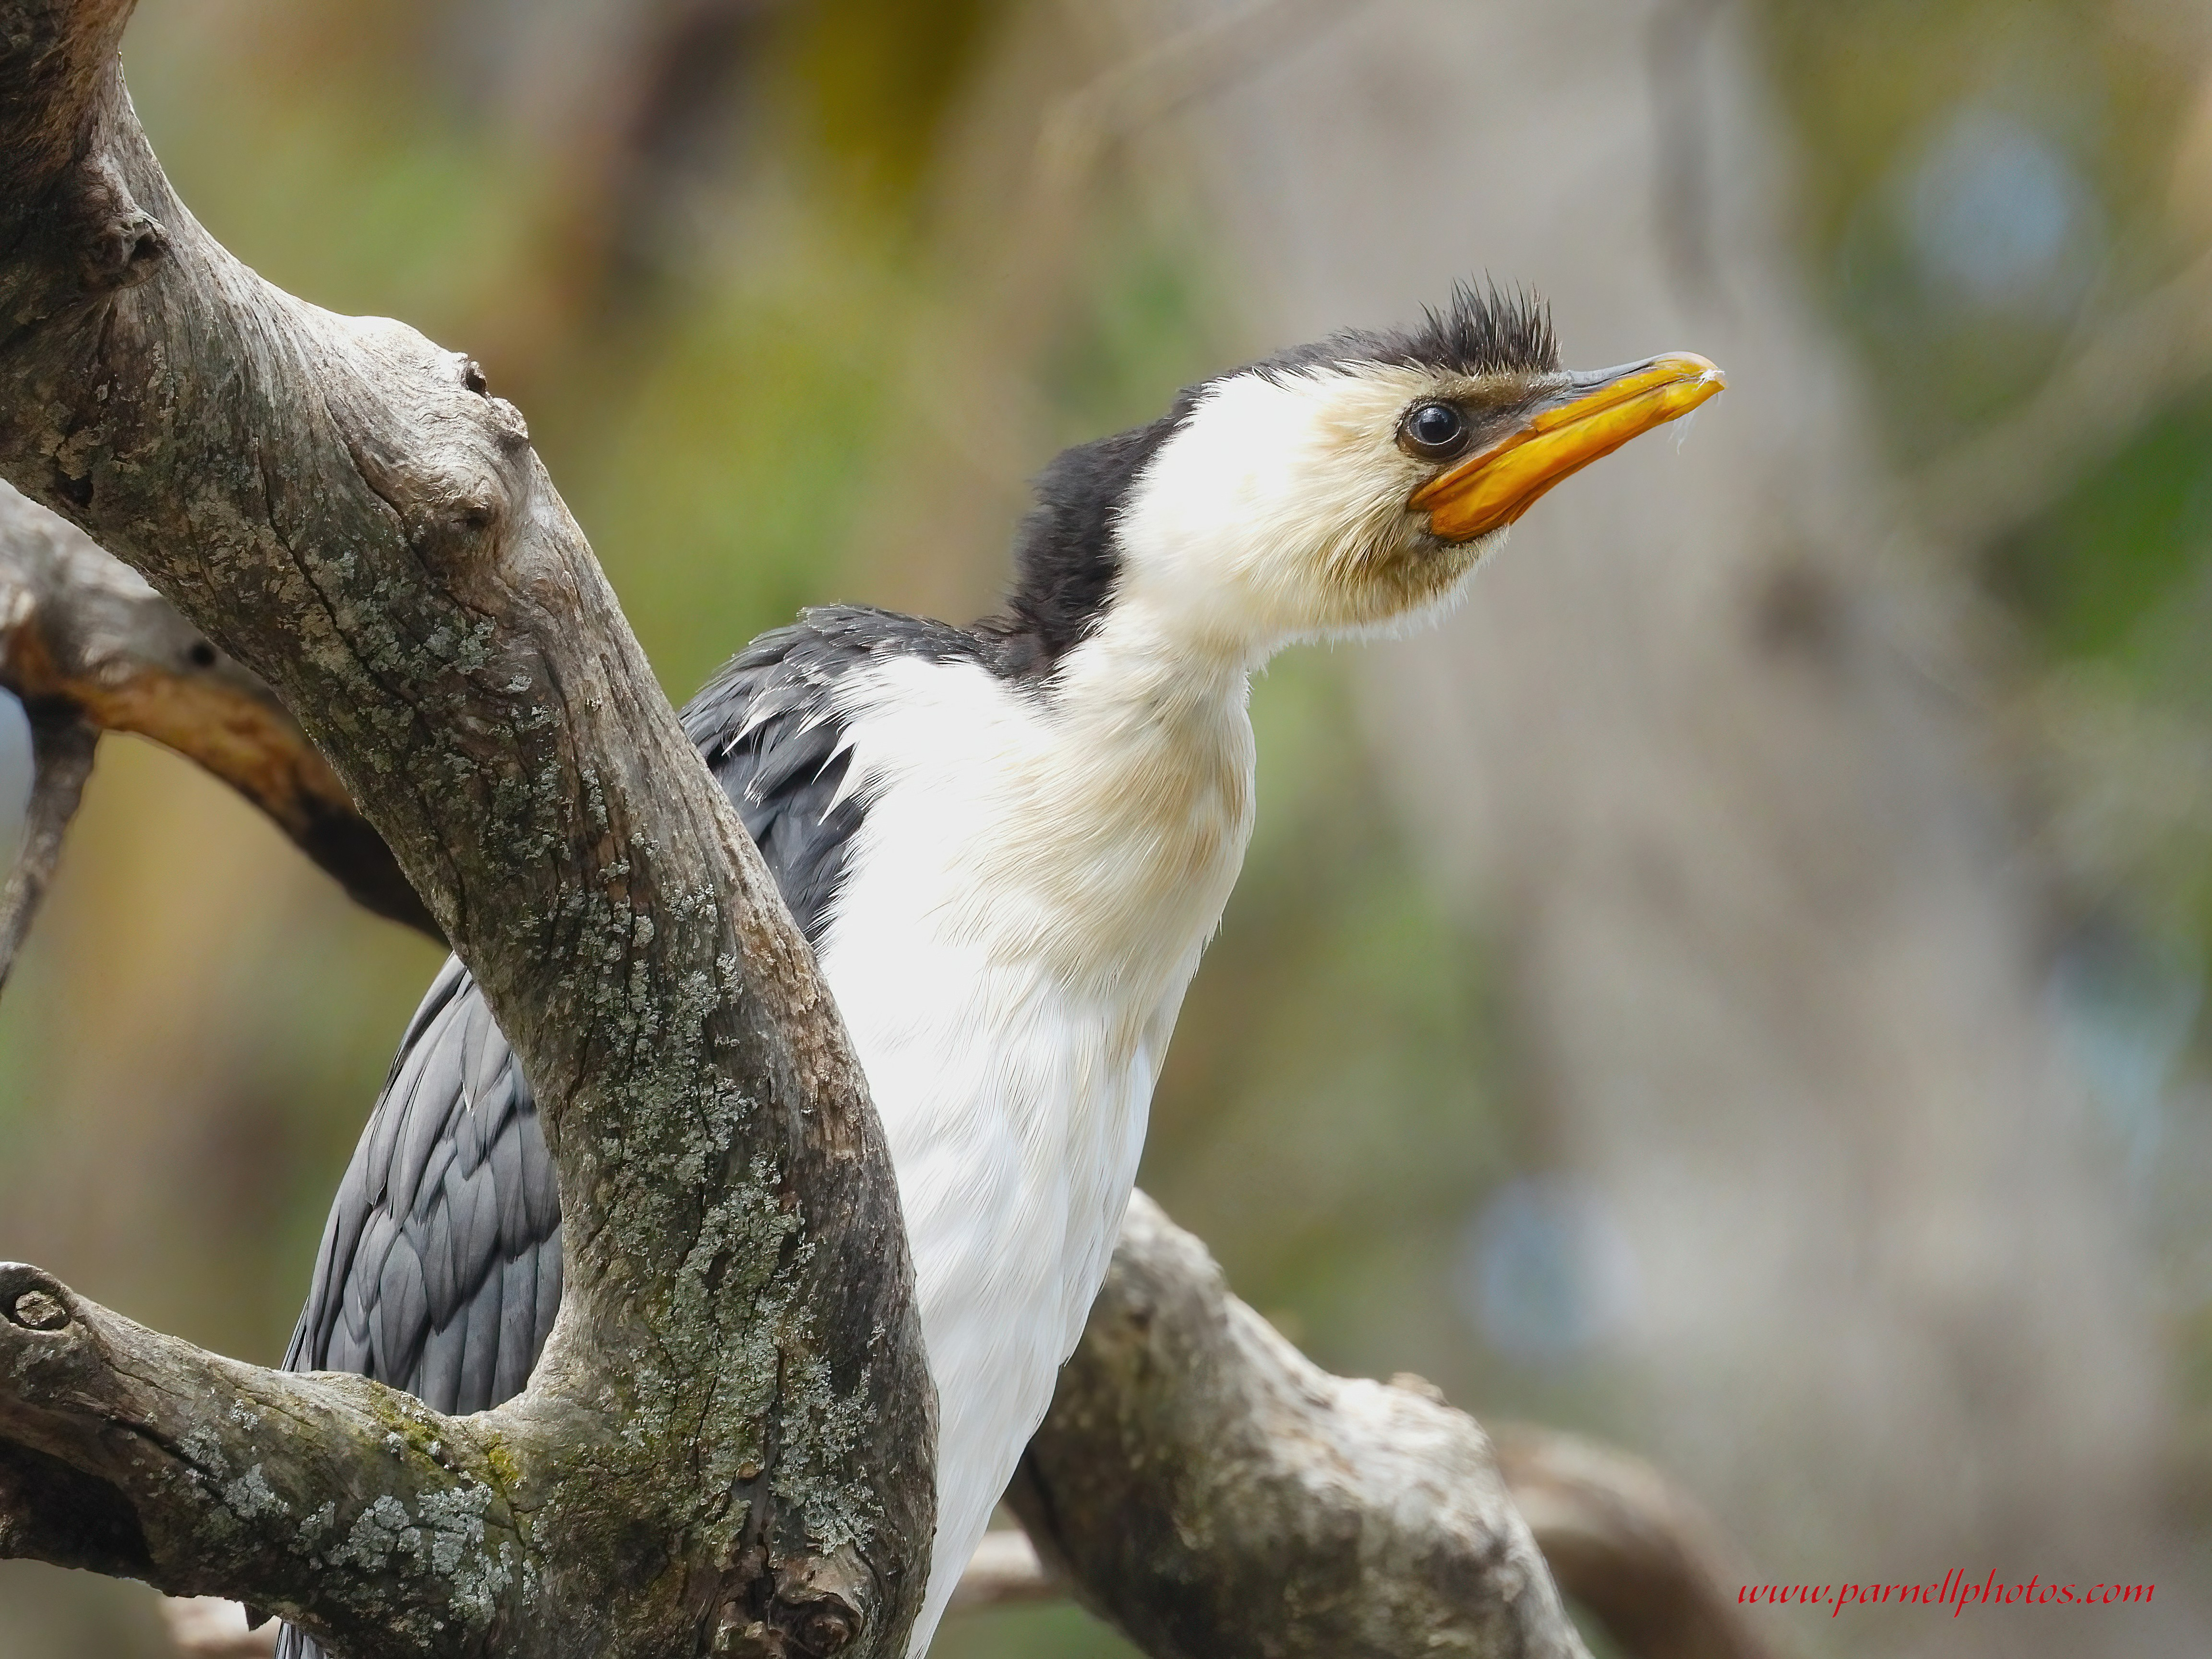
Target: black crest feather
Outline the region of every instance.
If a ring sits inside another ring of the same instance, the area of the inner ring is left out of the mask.
[[[1392,337],[1404,353],[1405,361],[1470,374],[1525,372],[1548,373],[1559,368],[1559,355],[1548,305],[1526,290],[1501,291],[1493,282],[1478,286],[1464,282],[1455,284],[1450,301],[1443,309],[1426,308],[1422,325]]]
[[[1559,368],[1559,355],[1548,306],[1534,294],[1521,289],[1504,290],[1488,281],[1458,283],[1445,307],[1425,308],[1422,323],[1406,328],[1376,331],[1347,330],[1309,345],[1290,349],[1251,367],[1263,373],[1280,374],[1362,363],[1426,368],[1456,375],[1547,374]]]

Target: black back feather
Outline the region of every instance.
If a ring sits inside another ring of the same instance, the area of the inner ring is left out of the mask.
[[[1012,678],[1044,676],[1097,625],[1110,600],[1121,562],[1114,529],[1117,514],[1140,473],[1186,418],[1200,389],[1182,392],[1167,414],[1145,426],[1064,450],[1035,480],[1036,502],[1018,529],[1013,551],[1014,577],[1001,614],[976,623],[975,634],[994,646],[992,667]]]

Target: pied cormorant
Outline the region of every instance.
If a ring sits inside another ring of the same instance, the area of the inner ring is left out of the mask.
[[[921,1654],[1082,1330],[1133,1188],[1152,1090],[1182,998],[1234,883],[1252,826],[1255,758],[1248,676],[1287,642],[1370,632],[1448,605],[1513,520],[1566,474],[1712,396],[1723,380],[1705,359],[1674,355],[1601,373],[1562,373],[1547,313],[1531,300],[1468,289],[1412,330],[1339,335],[1188,387],[1155,422],[1065,452],[1042,474],[1015,547],[1016,579],[1002,614],[966,629],[858,606],[816,609],[748,646],[690,704],[683,723],[756,841],[840,1008],[889,1139],[916,1274],[922,1333],[939,1397],[938,1523],[930,1581],[910,1652]],[[557,1311],[562,1273],[558,1189],[529,1086],[464,966],[449,961],[415,1018],[335,1200],[287,1366],[365,1372],[452,1414],[489,1408],[523,1389]]]

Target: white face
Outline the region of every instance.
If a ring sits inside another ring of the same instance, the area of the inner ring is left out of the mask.
[[[1156,454],[1126,503],[1117,526],[1123,566],[1115,601],[1155,606],[1188,628],[1250,660],[1297,639],[1369,631],[1451,601],[1481,556],[1504,538],[1503,528],[1456,544],[1440,539],[1410,498],[1443,469],[1401,440],[1408,412],[1437,399],[1478,407],[1519,402],[1530,379],[1487,383],[1410,368],[1366,364],[1279,374],[1242,374],[1208,386],[1182,428]]]
[[[1249,663],[1294,640],[1384,629],[1449,605],[1484,554],[1502,542],[1505,528],[1554,483],[1653,427],[1686,413],[1723,389],[1721,372],[1705,359],[1684,353],[1589,374],[1528,370],[1474,374],[1363,362],[1247,371],[1211,384],[1138,479],[1115,525],[1121,561],[1115,604],[1136,607],[1194,648]]]

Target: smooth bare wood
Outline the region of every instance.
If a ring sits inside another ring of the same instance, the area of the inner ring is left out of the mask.
[[[1506,1490],[1482,1431],[1473,1419],[1413,1389],[1326,1374],[1230,1292],[1205,1248],[1140,1193],[1133,1198],[1107,1283],[1008,1497],[1040,1554],[1082,1599],[1157,1659],[1402,1658],[1408,1655],[1585,1656],[1527,1525]]]
[[[55,1343],[19,1328],[0,1361],[0,1442],[10,1449],[0,1524],[8,1550],[125,1569],[169,1589],[222,1592],[293,1617],[346,1654],[898,1654],[917,1601],[930,1522],[932,1413],[894,1185],[863,1083],[811,959],[732,810],[691,751],[513,407],[490,396],[473,365],[392,321],[334,317],[274,289],[228,256],[174,198],[129,106],[115,52],[130,7],[110,0],[6,0],[0,28],[0,473],[126,560],[292,710],[480,981],[536,1087],[561,1175],[568,1263],[563,1314],[529,1392],[496,1413],[448,1423],[369,1383],[252,1372],[126,1326],[72,1297],[65,1390],[42,1384]],[[512,1528],[438,1522],[489,1490]],[[71,1493],[105,1528],[80,1538],[56,1520],[52,1493]],[[264,1447],[233,1416],[284,1413],[300,1431]],[[188,1454],[211,1434],[225,1473]]]

